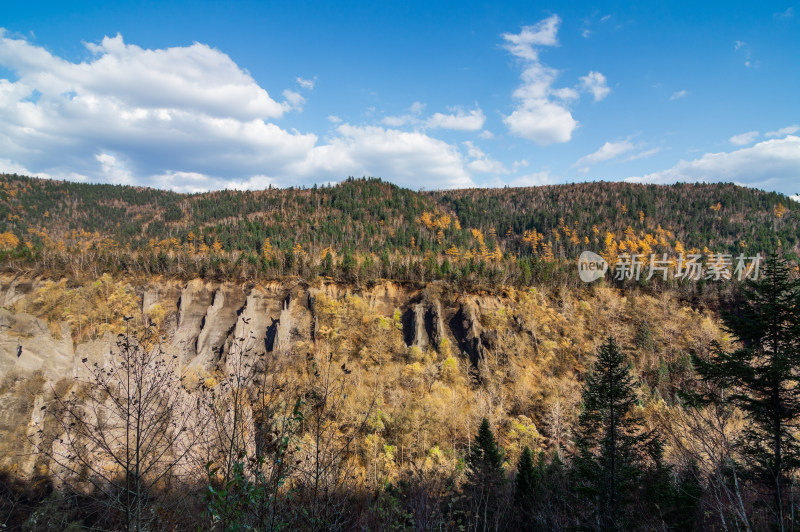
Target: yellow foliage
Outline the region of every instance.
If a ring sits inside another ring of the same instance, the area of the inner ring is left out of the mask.
[[[424,354],[421,348],[417,346],[410,346],[407,351],[407,357],[409,360],[418,362],[424,359]]]
[[[452,356],[449,356],[442,362],[440,375],[443,381],[452,384],[458,381],[460,376],[458,360]]]
[[[535,455],[541,449],[542,437],[531,419],[523,415],[519,415],[510,420],[510,427],[507,434],[509,454],[513,457],[518,457],[527,445]]]
[[[124,283],[116,281],[107,272],[97,280],[75,288],[68,288],[64,279],[58,282],[48,281],[35,294],[27,310],[36,316],[51,322],[68,322],[75,340],[85,337],[101,336],[108,332],[114,334],[124,332],[124,316],[140,316],[140,301],[131,287]]]
[[[418,387],[421,383],[422,376],[424,372],[424,368],[420,362],[415,362],[406,365],[403,369],[401,374],[403,385],[410,387]]]
[[[271,243],[269,238],[265,238],[265,239],[262,245],[262,253],[265,260],[270,260],[274,257],[273,247]]]
[[[19,243],[19,238],[11,232],[4,232],[0,234],[0,248],[5,249],[12,249],[16,248]]]

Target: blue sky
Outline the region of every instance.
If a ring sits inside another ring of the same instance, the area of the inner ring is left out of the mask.
[[[800,2],[502,2],[296,2],[282,6],[256,2],[11,2],[4,3],[0,28],[0,171],[86,181],[145,185],[184,191],[298,185],[339,181],[349,176],[373,175],[415,189],[543,184],[596,180],[627,180],[635,182],[727,181],[792,195],[800,190]]]

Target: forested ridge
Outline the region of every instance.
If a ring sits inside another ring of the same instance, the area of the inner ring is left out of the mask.
[[[0,527],[25,530],[743,530],[795,530],[800,501],[794,486],[800,474],[800,268],[800,205],[785,196],[731,185],[592,183],[522,188],[413,192],[376,179],[351,179],[331,187],[180,194],[144,188],[60,182],[5,175],[0,180],[0,294],[5,302],[0,312]],[[610,262],[626,256],[698,254],[710,269],[712,256],[766,256],[758,279],[697,279],[579,281],[575,266],[582,250],[594,250]]]
[[[597,251],[610,261],[621,254],[684,253],[766,254],[778,250],[795,255],[800,249],[800,205],[785,196],[726,184],[678,184],[669,186],[603,182],[518,188],[415,192],[375,179],[349,179],[335,186],[182,194],[139,187],[75,183],[5,175],[0,176],[0,258],[7,269],[26,268],[42,272],[132,272],[173,274],[186,277],[278,277],[293,275],[308,279],[323,276],[345,281],[383,279],[428,281],[436,279],[486,281],[498,284],[523,284],[552,275],[563,261],[573,261],[584,248]]]

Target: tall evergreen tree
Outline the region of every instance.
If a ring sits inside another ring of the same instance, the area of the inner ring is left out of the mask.
[[[505,473],[502,466],[504,451],[498,446],[488,421],[485,417],[480,426],[478,435],[467,459],[467,481],[465,487],[469,501],[469,510],[470,528],[478,530],[488,530],[497,529],[503,517],[500,511],[500,495],[505,483]]]
[[[514,500],[519,507],[530,505],[536,481],[536,470],[533,465],[533,454],[530,448],[526,445],[521,454],[517,466],[517,475],[514,479]]]
[[[529,447],[526,445],[518,461],[517,472],[514,482],[514,487],[515,503],[520,514],[524,515],[528,513],[533,500],[536,478],[536,470],[534,466],[533,456]]]
[[[474,445],[468,458],[469,473],[471,478],[478,478],[484,481],[495,481],[503,478],[504,473],[502,467],[503,455],[503,451],[498,445],[490,427],[488,420],[484,418],[479,428],[479,432]]]
[[[587,378],[583,392],[583,409],[579,418],[579,428],[575,443],[577,451],[574,461],[574,471],[577,491],[583,496],[591,509],[593,525],[601,530],[617,530],[627,528],[631,513],[631,502],[652,462],[660,463],[660,448],[653,433],[644,432],[642,420],[631,413],[635,400],[629,362],[612,337],[600,349],[593,370]]]
[[[722,314],[726,330],[739,340],[741,346],[731,352],[724,351],[718,344],[714,345],[713,356],[707,361],[695,355],[692,361],[701,377],[726,391],[725,399],[743,410],[750,420],[744,431],[740,447],[752,479],[769,490],[772,500],[772,512],[777,530],[784,530],[791,515],[787,515],[788,481],[800,465],[800,446],[794,434],[798,428],[800,416],[800,280],[792,278],[788,263],[782,258],[773,255],[768,259],[762,278],[751,282],[743,289],[744,301],[732,312]]]

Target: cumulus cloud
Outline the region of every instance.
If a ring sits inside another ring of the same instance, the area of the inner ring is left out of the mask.
[[[466,159],[457,147],[419,132],[351,126],[332,114],[329,119],[335,127],[324,142],[316,135],[278,126],[275,122],[302,108],[305,96],[286,88],[278,101],[224,53],[204,44],[151,50],[123,42],[122,36],[106,37],[98,44],[86,44],[90,56],[83,62],[70,62],[24,40],[10,37],[0,29],[0,65],[16,74],[16,81],[0,80],[0,170],[47,177],[165,187],[185,192],[222,188],[258,188],[269,185],[292,185],[340,179],[349,175],[381,175],[408,186],[450,187],[471,185]],[[483,116],[479,110],[453,114],[453,124],[462,126]],[[297,77],[301,89],[313,89],[313,80]]]
[[[502,36],[506,42],[505,48],[515,56],[524,59],[534,62],[538,62],[538,46],[553,46],[557,45],[557,34],[559,25],[561,21],[560,17],[554,14],[533,26],[524,26],[519,34],[504,33]]]
[[[635,146],[628,140],[614,142],[606,142],[596,151],[580,158],[573,166],[590,166],[600,162],[610,160],[635,149]]]
[[[571,138],[572,133],[578,124],[569,111],[561,105],[545,100],[530,101],[519,107],[503,120],[512,133],[541,145],[568,142]]]
[[[487,155],[470,141],[463,142],[467,149],[467,156],[473,160],[467,164],[467,168],[474,172],[481,173],[508,174],[509,172],[501,162],[493,159]],[[517,166],[520,163],[515,163],[515,171]]]
[[[464,167],[464,160],[460,152],[453,146],[441,140],[432,138],[421,132],[409,132],[375,126],[356,126],[342,123],[337,129],[338,136],[332,139],[329,144],[314,147],[303,160],[292,164],[291,170],[294,175],[309,176],[373,175],[379,177],[391,177],[392,181],[402,186],[413,188],[459,188],[475,186]]]
[[[94,55],[90,61],[76,64],[57,58],[42,48],[33,46],[25,40],[8,38],[2,30],[0,36],[0,63],[19,74],[21,86],[31,90],[36,89],[46,98],[65,104],[71,94],[73,103],[91,105],[89,98],[112,98],[122,105],[145,109],[178,108],[200,112],[211,116],[247,119],[282,116],[291,106],[276,101],[224,53],[203,44],[157,50],[148,50],[125,43],[120,35],[104,38],[100,44],[87,43],[86,47]]]
[[[753,146],[729,152],[709,153],[696,160],[680,162],[670,169],[641,176],[627,178],[626,181],[664,184],[678,182],[733,182],[745,186],[778,191],[788,194],[797,194],[797,184],[800,180],[800,137],[790,135],[784,138],[762,141]]]
[[[737,146],[742,146],[750,144],[756,140],[759,135],[759,131],[751,131],[744,133],[730,137],[729,142]]]
[[[476,131],[481,129],[485,122],[486,118],[482,110],[478,108],[466,111],[461,108],[455,108],[453,113],[449,114],[436,113],[427,119],[426,124],[428,127],[467,131]]]
[[[566,142],[570,140],[572,133],[579,124],[565,104],[578,98],[580,92],[590,92],[596,101],[603,99],[610,92],[604,76],[600,72],[592,71],[581,79],[575,88],[566,87],[558,88],[553,87],[558,71],[542,63],[539,58],[539,48],[545,46],[556,46],[558,29],[561,19],[555,14],[532,26],[524,26],[519,34],[503,33],[504,46],[512,55],[522,61],[524,66],[521,76],[522,85],[514,91],[513,96],[517,102],[514,112],[504,118],[504,122],[512,133],[541,145]]]
[[[602,100],[610,93],[610,89],[607,85],[607,81],[605,77],[602,73],[595,71],[591,71],[589,74],[580,78],[580,85],[583,90],[592,94],[595,102]]]

